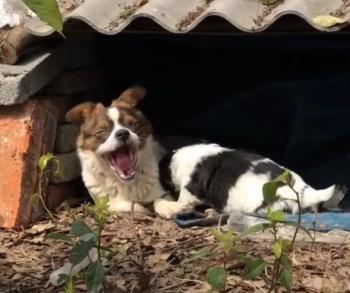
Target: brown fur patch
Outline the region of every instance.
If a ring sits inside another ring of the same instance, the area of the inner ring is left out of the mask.
[[[80,124],[84,122],[86,118],[88,118],[94,110],[96,106],[96,104],[89,102],[85,102],[87,103],[83,103],[76,106],[67,112],[65,118],[66,121],[78,124]]]
[[[86,150],[91,150],[95,151],[98,147],[101,144],[107,139],[111,132],[113,128],[113,123],[107,115],[107,109],[101,104],[97,104],[96,106],[89,116],[82,125],[81,128],[80,134],[79,134],[77,143],[79,148]]]
[[[132,108],[136,107],[139,103],[141,101],[145,98],[146,90],[142,87],[132,87],[121,93],[121,94],[117,99],[112,102],[111,106],[119,107],[124,108]]]
[[[147,118],[138,110],[134,108],[126,108],[118,107],[119,113],[120,113],[119,118],[119,123],[123,126],[129,129],[138,135],[140,140],[140,148],[142,148],[148,136],[152,135],[152,128],[151,124]]]

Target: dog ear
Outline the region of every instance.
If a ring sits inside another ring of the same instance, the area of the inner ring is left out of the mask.
[[[77,124],[82,124],[85,120],[85,119],[89,117],[97,106],[95,103],[88,102],[77,105],[66,113],[65,119],[67,122],[71,122]]]
[[[132,108],[136,107],[139,103],[139,102],[143,100],[146,94],[146,91],[144,87],[139,86],[135,86],[128,89],[121,93],[121,94],[117,99],[112,102],[111,106],[119,107],[124,108]]]

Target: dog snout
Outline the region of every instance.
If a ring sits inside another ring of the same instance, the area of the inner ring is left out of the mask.
[[[122,130],[118,130],[115,134],[116,138],[121,141],[125,142],[130,136],[130,135],[129,131],[125,129],[120,129]]]

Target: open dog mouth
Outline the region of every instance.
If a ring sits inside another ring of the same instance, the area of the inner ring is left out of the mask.
[[[120,179],[127,181],[132,179],[135,177],[137,160],[136,153],[136,148],[132,146],[127,145],[123,145],[116,150],[105,155],[105,159],[109,162],[111,169],[118,175]]]

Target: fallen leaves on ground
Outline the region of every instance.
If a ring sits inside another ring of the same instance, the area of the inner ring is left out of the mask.
[[[111,216],[102,234],[102,244],[110,248],[103,261],[106,272],[107,287],[113,292],[157,292],[161,293],[180,292],[210,292],[210,285],[205,281],[210,267],[223,267],[223,256],[209,228],[180,229],[171,221],[149,216],[138,216],[135,220],[135,226],[144,258],[143,271],[138,264],[138,249],[136,245],[135,235],[130,222],[130,215]],[[46,239],[47,234],[54,232],[67,233],[73,220],[85,216],[85,222],[92,224],[92,219],[85,215],[81,207],[67,211],[61,211],[58,215],[58,220],[54,223],[48,220],[37,223],[28,229],[19,231],[0,230],[0,292],[60,292],[63,288],[56,288],[48,283],[49,274],[66,262],[71,247],[67,243]],[[313,245],[303,243],[297,246],[291,256],[293,264],[293,292],[350,292],[350,246],[347,242],[339,244],[319,243]],[[225,289],[219,292],[267,292],[268,280],[266,276],[252,280],[242,280],[243,266],[238,260],[226,260],[227,276]],[[243,244],[254,257],[262,257],[270,265],[273,260],[272,243],[267,240],[256,242],[246,240]],[[75,280],[75,292],[87,292],[83,278]]]

